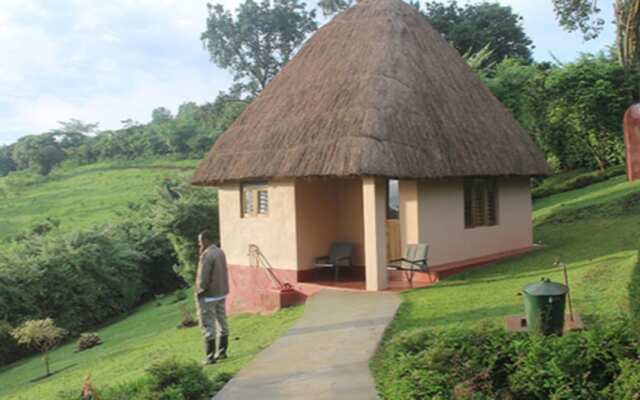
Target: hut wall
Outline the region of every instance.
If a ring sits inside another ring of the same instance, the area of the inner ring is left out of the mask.
[[[350,242],[355,244],[354,255],[354,265],[364,266],[364,226],[362,204],[362,186],[361,179],[301,179],[297,180],[295,189],[298,251],[298,266],[301,271],[313,268],[314,257],[326,255],[331,242],[336,241]]]
[[[224,185],[218,188],[219,200],[221,245],[226,254],[228,263],[237,266],[251,266],[248,251],[249,244],[256,244],[274,269],[297,270],[296,222],[295,215],[295,188],[293,180],[277,182],[269,182],[268,188],[269,208],[268,215],[262,216],[242,217],[241,202],[241,188],[239,184]]]
[[[419,231],[420,241],[430,244],[429,260],[431,266],[435,267],[448,264],[458,263],[483,257],[528,249],[532,247],[532,205],[528,178],[502,178],[498,180],[498,195],[497,225],[467,229],[464,222],[464,192],[462,179],[432,180],[419,182],[419,208],[420,224]]]

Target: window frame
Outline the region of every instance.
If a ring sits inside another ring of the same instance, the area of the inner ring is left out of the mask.
[[[499,226],[499,183],[498,179],[494,177],[466,177],[463,181],[463,209],[464,225],[465,229],[470,229]]]
[[[242,218],[257,217],[265,217],[269,215],[269,187],[267,182],[249,182],[240,184],[240,213]],[[263,213],[261,205],[261,193],[266,196],[266,205]],[[247,205],[250,204],[250,208],[247,212]],[[250,203],[248,203],[249,196],[251,200]]]

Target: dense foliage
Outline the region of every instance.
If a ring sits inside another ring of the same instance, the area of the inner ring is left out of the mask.
[[[114,225],[94,226],[88,229],[67,233],[60,230],[56,221],[49,220],[35,226],[4,246],[0,258],[0,366],[25,354],[5,332],[28,319],[54,318],[59,325],[75,334],[80,333],[84,328],[96,326],[113,317],[127,312],[142,301],[155,294],[169,292],[183,285],[183,280],[173,271],[178,262],[172,244],[165,234],[152,223],[152,205],[132,209],[122,223]]]
[[[214,242],[218,244],[218,216],[217,199],[211,189],[196,188],[188,184],[166,183],[159,196],[153,211],[154,224],[160,232],[165,234],[170,241],[180,262],[179,274],[189,283],[194,283],[198,255],[197,238],[198,234],[205,230],[209,230],[214,236]]]
[[[387,399],[493,399],[497,398],[530,399],[632,399],[640,391],[639,344],[633,337],[631,326],[626,319],[622,318],[596,324],[587,331],[568,333],[561,337],[506,333],[503,329],[481,328],[473,330],[456,330],[438,331],[422,329],[402,333],[388,340],[382,351],[387,355],[373,364],[378,377],[382,396]]]
[[[516,119],[532,134],[535,141],[545,153],[550,164],[556,170],[569,170],[578,168],[603,169],[610,165],[618,165],[624,163],[624,141],[621,121],[625,111],[637,98],[637,84],[640,80],[640,74],[621,67],[612,56],[601,54],[596,56],[585,55],[575,62],[562,65],[527,65],[508,59],[496,66],[494,76],[484,78],[490,89],[513,114]]]

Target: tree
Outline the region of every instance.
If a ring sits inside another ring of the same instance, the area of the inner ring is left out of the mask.
[[[350,7],[354,4],[354,0],[319,0],[318,5],[323,12],[324,16],[329,16],[341,11]]]
[[[201,34],[201,40],[208,51],[212,62],[220,67],[232,71],[235,84],[244,91],[254,95],[258,94],[289,60],[308,35],[316,29],[315,11],[306,11],[306,4],[295,0],[263,0],[259,2],[247,0],[238,7],[235,17],[220,4],[208,4],[207,30]]]
[[[18,140],[12,152],[12,157],[19,169],[32,169],[44,176],[48,175],[55,166],[64,160],[65,154],[63,150],[52,134],[43,134],[41,135],[34,135],[26,136]]]
[[[68,121],[58,121],[60,127],[52,130],[51,133],[56,140],[58,140],[62,148],[66,150],[74,147],[78,147],[84,143],[87,137],[95,132],[100,124],[96,123],[86,123],[77,119],[71,119]]]
[[[170,110],[164,107],[157,107],[159,108],[155,108],[152,112],[152,123],[160,123],[167,122],[173,119],[173,116]]]
[[[20,326],[12,331],[12,336],[16,339],[19,344],[27,346],[35,349],[44,354],[43,360],[45,364],[46,372],[46,377],[50,376],[49,355],[49,351],[57,345],[67,335],[67,331],[56,326],[51,318],[47,318],[42,320],[30,320],[25,322]]]
[[[639,44],[640,36],[640,0],[612,0],[615,13],[616,37],[616,45],[620,64],[626,67],[631,67],[640,63],[640,48]],[[586,41],[598,37],[601,32],[605,22],[600,16],[601,9],[597,7],[597,0],[552,0],[555,12],[562,27],[569,31],[581,31]]]
[[[532,42],[525,33],[521,23],[522,17],[517,14],[508,6],[503,6],[494,2],[484,2],[473,4],[466,4],[463,8],[454,0],[447,4],[436,1],[430,1],[426,3],[425,17],[435,29],[439,31],[461,54],[478,52],[488,46],[492,53],[486,62],[491,63],[498,63],[506,58],[518,59],[529,64],[532,60]]]
[[[0,177],[8,175],[12,171],[16,170],[17,166],[12,157],[13,146],[0,146]]]

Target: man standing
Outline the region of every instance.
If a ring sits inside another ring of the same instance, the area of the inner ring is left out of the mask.
[[[198,237],[200,255],[195,287],[197,312],[201,329],[204,336],[206,357],[203,364],[213,364],[219,360],[227,358],[228,338],[228,327],[226,319],[225,303],[226,297],[229,293],[226,257],[222,250],[213,244],[212,234],[208,231],[203,231]],[[216,338],[219,338],[219,346],[216,353]]]

